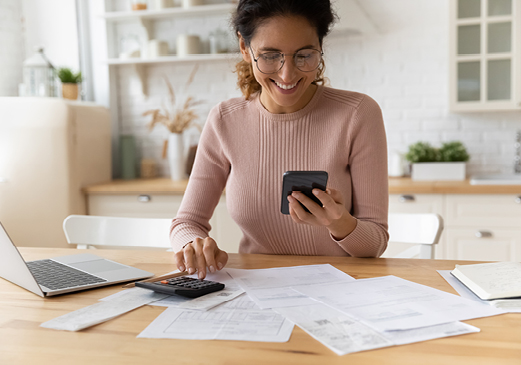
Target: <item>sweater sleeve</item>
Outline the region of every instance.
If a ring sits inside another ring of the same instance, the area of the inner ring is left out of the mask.
[[[173,249],[177,253],[185,244],[192,241],[196,238],[208,238],[211,227],[209,222],[223,192],[230,170],[230,163],[225,154],[219,131],[221,121],[220,106],[216,105],[210,112],[200,139],[191,175],[177,216],[173,219],[170,232],[170,238]]]
[[[353,127],[348,137],[350,141],[349,158],[349,166],[352,182],[352,200],[351,213],[357,220],[357,226],[348,236],[337,242],[347,253],[354,257],[379,257],[386,249],[389,236],[387,231],[388,209],[388,181],[387,158],[387,147],[385,131],[381,110],[377,103],[366,95],[359,105],[355,114]]]

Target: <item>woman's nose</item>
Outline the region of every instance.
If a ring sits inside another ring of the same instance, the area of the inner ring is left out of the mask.
[[[285,60],[283,67],[279,70],[279,75],[284,82],[289,82],[293,81],[298,70],[295,65],[292,57],[286,57]]]

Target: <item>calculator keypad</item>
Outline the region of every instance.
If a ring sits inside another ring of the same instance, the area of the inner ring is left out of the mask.
[[[148,282],[137,282],[136,286],[153,290],[160,293],[180,295],[193,298],[223,289],[226,285],[214,281],[197,279],[185,276],[184,276],[158,281],[152,283]]]

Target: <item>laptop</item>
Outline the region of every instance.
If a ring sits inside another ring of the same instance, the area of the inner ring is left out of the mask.
[[[42,297],[51,296],[110,285],[112,284],[143,279],[152,277],[154,274],[90,254],[77,254],[57,257],[48,259],[26,262],[22,257],[0,222],[0,277],[13,283]]]

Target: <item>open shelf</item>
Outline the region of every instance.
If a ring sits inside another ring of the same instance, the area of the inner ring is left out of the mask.
[[[156,10],[146,10],[128,11],[108,12],[101,15],[100,16],[108,21],[118,21],[142,19],[152,20],[153,19],[169,18],[182,17],[188,15],[193,15],[200,16],[232,13],[236,8],[238,4],[218,4],[214,5],[206,5],[196,6],[189,8],[175,7]]]
[[[148,64],[169,63],[191,62],[206,61],[211,61],[232,60],[236,59],[240,57],[240,53],[225,53],[223,54],[197,54],[189,55],[184,57],[172,56],[164,56],[156,58],[129,58],[125,59],[113,58],[107,60],[106,63],[110,65],[138,65],[136,64],[144,65]]]

